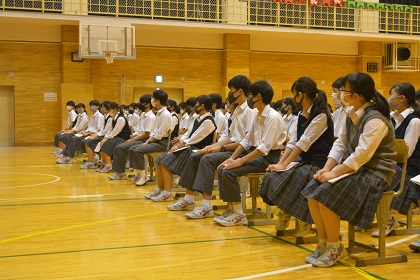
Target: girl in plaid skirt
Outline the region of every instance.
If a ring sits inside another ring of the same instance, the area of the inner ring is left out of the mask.
[[[378,204],[383,192],[389,189],[392,178],[395,173],[395,160],[394,133],[389,113],[389,106],[387,100],[376,91],[373,79],[367,74],[359,72],[346,75],[343,80],[343,86],[340,91],[342,104],[349,107],[346,122],[346,127],[342,129],[329,154],[325,166],[315,174],[314,180],[310,182],[302,192],[303,196],[307,198],[309,207],[312,217],[316,224],[319,237],[319,243],[314,252],[305,259],[315,267],[330,267],[337,261],[348,255],[339,239],[340,219],[344,219],[354,225],[366,228],[370,228]],[[345,174],[349,175],[334,182],[331,180]]]

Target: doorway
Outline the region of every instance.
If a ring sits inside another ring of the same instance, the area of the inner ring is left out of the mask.
[[[0,86],[0,110],[2,113],[3,117],[0,123],[0,131],[3,133],[0,133],[0,146],[4,147],[5,146],[14,146],[15,129],[14,102],[14,86]]]

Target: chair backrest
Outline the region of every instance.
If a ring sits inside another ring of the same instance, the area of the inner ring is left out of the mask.
[[[172,141],[171,137],[172,131],[170,128],[168,131],[168,139],[166,151],[167,149],[168,151],[170,149],[171,139]]]
[[[395,193],[394,192],[394,196],[396,196],[402,193],[404,188],[407,164],[408,156],[408,145],[404,139],[396,139],[395,142],[395,150],[397,154],[396,157],[396,162],[401,164],[403,165],[401,179],[400,186],[399,190]]]

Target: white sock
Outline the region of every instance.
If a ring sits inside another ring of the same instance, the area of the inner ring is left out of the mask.
[[[171,192],[170,192],[163,190],[162,194],[163,192],[163,195],[171,195]]]
[[[232,204],[228,204],[228,208],[232,211],[234,211],[234,208]]]
[[[145,170],[139,170],[139,172],[140,176],[144,176],[145,174]]]
[[[219,186],[219,181],[218,180],[214,180],[213,185],[214,186]]]
[[[244,214],[243,212],[242,205],[240,204],[234,204],[233,207],[233,211],[238,214]]]
[[[327,239],[319,239],[319,244],[322,245],[326,245],[327,243]]]
[[[201,204],[205,209],[209,209],[211,208],[210,201],[211,200],[203,199]]]
[[[342,242],[338,241],[336,242],[327,242],[327,246],[330,248],[333,248],[338,249],[340,247],[341,243]]]
[[[194,202],[194,195],[189,194],[185,194],[184,199],[188,203],[190,204]]]

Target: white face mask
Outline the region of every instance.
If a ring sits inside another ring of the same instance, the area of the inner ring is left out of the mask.
[[[345,106],[350,106],[353,101],[349,102],[345,101],[344,98],[346,96],[350,96],[351,94],[352,93],[347,93],[343,91],[342,91],[340,95],[341,103]]]
[[[68,111],[72,110],[74,108],[72,106],[68,106],[66,107]]]
[[[333,102],[337,105],[341,105],[342,104],[339,93],[337,92],[333,92],[332,95]]]
[[[137,109],[133,111],[136,112],[134,113],[139,114],[140,110]]]
[[[185,112],[185,110],[181,109],[180,112],[180,113],[182,116]]]

